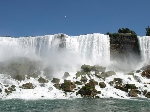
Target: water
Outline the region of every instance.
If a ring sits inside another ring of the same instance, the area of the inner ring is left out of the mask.
[[[0,100],[0,112],[149,112],[150,110],[149,105],[150,107],[150,100],[144,99],[132,99],[128,100],[122,99],[82,99],[60,100],[23,100],[13,99],[11,100]]]

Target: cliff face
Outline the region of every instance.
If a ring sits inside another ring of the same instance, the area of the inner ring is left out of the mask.
[[[140,60],[140,50],[139,43],[137,37],[137,35],[127,34],[117,34],[111,37],[110,38],[110,47],[111,59],[114,60],[112,59],[117,59],[117,58],[122,60],[122,59],[131,57],[135,57],[135,55],[137,59]]]

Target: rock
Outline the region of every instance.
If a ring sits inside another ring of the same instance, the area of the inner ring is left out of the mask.
[[[92,66],[88,65],[85,65],[85,64],[81,66],[81,69],[85,72],[90,72],[92,70]]]
[[[86,73],[82,71],[78,71],[76,74],[76,78],[77,78],[83,75],[86,75]]]
[[[113,75],[115,75],[117,74],[113,71],[108,71],[106,72],[102,72],[99,77],[104,78],[104,79]]]
[[[76,81],[75,84],[80,85],[82,85],[82,82],[78,81]]]
[[[134,75],[134,73],[132,72],[128,73],[126,74],[128,75]]]
[[[59,83],[60,81],[60,79],[56,78],[52,78],[54,79],[50,82],[55,83]]]
[[[5,94],[6,92],[8,96],[11,92],[12,94],[12,91],[7,89],[5,89]]]
[[[82,76],[84,77],[81,77],[81,82],[82,82],[86,83],[87,81],[87,80],[86,76]]]
[[[146,95],[147,91],[148,90],[144,90],[143,93],[143,95]]]
[[[114,83],[114,81],[111,81],[109,83],[112,87]]]
[[[60,84],[57,84],[57,83],[53,85],[55,88],[60,90]]]
[[[133,76],[133,77],[136,81],[141,82],[141,80],[139,76]]]
[[[139,90],[135,89],[131,89],[128,94],[130,97],[138,97],[138,94],[142,94],[141,93]]]
[[[97,93],[97,89],[96,91],[95,87],[87,85],[83,86],[77,93],[77,96],[79,94],[83,97],[95,97]]]
[[[2,89],[0,89],[0,94],[2,91]]]
[[[142,70],[137,70],[136,73],[140,73],[141,71]]]
[[[138,88],[134,85],[136,84],[125,84],[125,88],[130,89],[136,89]]]
[[[68,72],[65,72],[63,77],[61,78],[65,79],[70,76]]]
[[[100,88],[105,88],[106,86],[107,85],[103,82],[100,82],[99,84]]]
[[[30,83],[23,84],[22,87],[24,89],[34,89],[34,88],[33,84],[29,82]]]
[[[40,83],[48,83],[48,80],[45,79],[41,77],[38,79],[39,84]]]
[[[116,84],[114,88],[118,89],[122,91],[128,92],[128,90],[127,87],[126,89],[124,85],[120,84]]]
[[[117,85],[117,83],[121,84],[122,83],[122,79],[120,78],[114,78],[114,81]]]
[[[107,67],[103,67],[98,65],[94,65],[92,68],[92,71],[99,72],[97,73],[101,72],[105,72],[106,68]]]
[[[77,87],[76,86],[74,82],[71,82],[71,80],[64,80],[64,83],[61,84],[61,89],[66,92],[72,92],[73,89]]]
[[[99,96],[95,96],[95,98],[101,98]]]
[[[147,92],[147,94],[145,96],[148,98],[150,98],[150,92]]]
[[[89,81],[88,85],[93,86],[98,85],[98,82],[93,79],[89,80]]]
[[[25,77],[20,75],[17,75],[13,78],[16,80],[21,81],[25,79]]]
[[[144,77],[148,78],[149,80],[150,76],[150,69],[147,69],[143,71],[141,75]]]

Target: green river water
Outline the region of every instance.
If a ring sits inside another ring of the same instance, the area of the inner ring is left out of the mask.
[[[24,100],[16,99],[12,99],[10,100],[0,100],[0,112],[150,112],[150,100],[146,99],[132,99],[128,100],[124,99],[70,99],[44,100]]]

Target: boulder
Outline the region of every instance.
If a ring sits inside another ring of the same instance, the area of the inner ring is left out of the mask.
[[[64,80],[64,83],[61,84],[61,89],[66,92],[72,92],[73,89],[77,87],[76,86],[74,82],[71,82],[71,80]]]
[[[48,80],[45,79],[41,77],[38,79],[39,84],[40,83],[48,83]]]
[[[79,94],[83,97],[95,97],[97,93],[97,89],[96,91],[95,87],[87,85],[83,86],[77,93],[77,96]]]
[[[93,86],[98,85],[98,82],[93,79],[89,80],[89,81],[88,85]]]
[[[126,74],[128,75],[134,75],[134,73],[132,72],[128,73]]]
[[[60,90],[60,84],[57,83],[53,85],[55,88]]]
[[[148,98],[150,98],[150,92],[147,92],[147,94],[145,96]]]
[[[99,84],[100,88],[105,88],[106,86],[107,85],[103,82],[100,82]]]
[[[22,87],[24,89],[34,89],[34,88],[33,84],[29,82],[30,83],[23,84]]]
[[[114,81],[117,85],[117,83],[121,84],[122,83],[122,79],[120,78],[114,78]]]
[[[130,97],[138,97],[138,94],[142,94],[141,93],[139,90],[135,89],[131,89],[128,94]]]
[[[143,93],[143,95],[146,95],[147,91],[148,90],[144,90]]]
[[[127,87],[126,89],[124,85],[120,84],[117,84],[113,87],[122,91],[128,92],[128,91]]]
[[[87,80],[86,76],[82,76],[84,77],[81,77],[81,82],[82,82],[86,83],[88,79]]]
[[[125,87],[123,88],[132,89],[136,89],[138,88],[134,85],[136,84],[125,84]]]
[[[70,76],[68,72],[65,72],[63,77],[61,78],[65,79]]]
[[[82,82],[78,81],[76,81],[75,84],[80,85],[82,85]]]
[[[81,66],[81,69],[85,72],[90,72],[92,70],[92,66],[88,65],[85,65],[85,64]]]
[[[150,76],[150,69],[147,69],[143,71],[141,75],[144,77],[148,78],[149,80]]]
[[[77,78],[83,75],[86,75],[86,73],[82,71],[78,71],[75,75],[76,75],[76,79]]]
[[[2,89],[0,89],[0,94],[2,91]]]
[[[8,96],[11,92],[12,94],[12,91],[8,89],[5,89],[5,94],[6,92]]]
[[[56,78],[52,78],[54,79],[50,82],[55,83],[59,83],[60,81],[60,79]]]
[[[106,72],[102,72],[99,77],[104,78],[104,79],[113,75],[115,75],[117,74],[113,71],[108,71]]]
[[[92,71],[99,72],[105,72],[106,68],[106,67],[101,66],[97,65],[95,65],[92,67]]]

